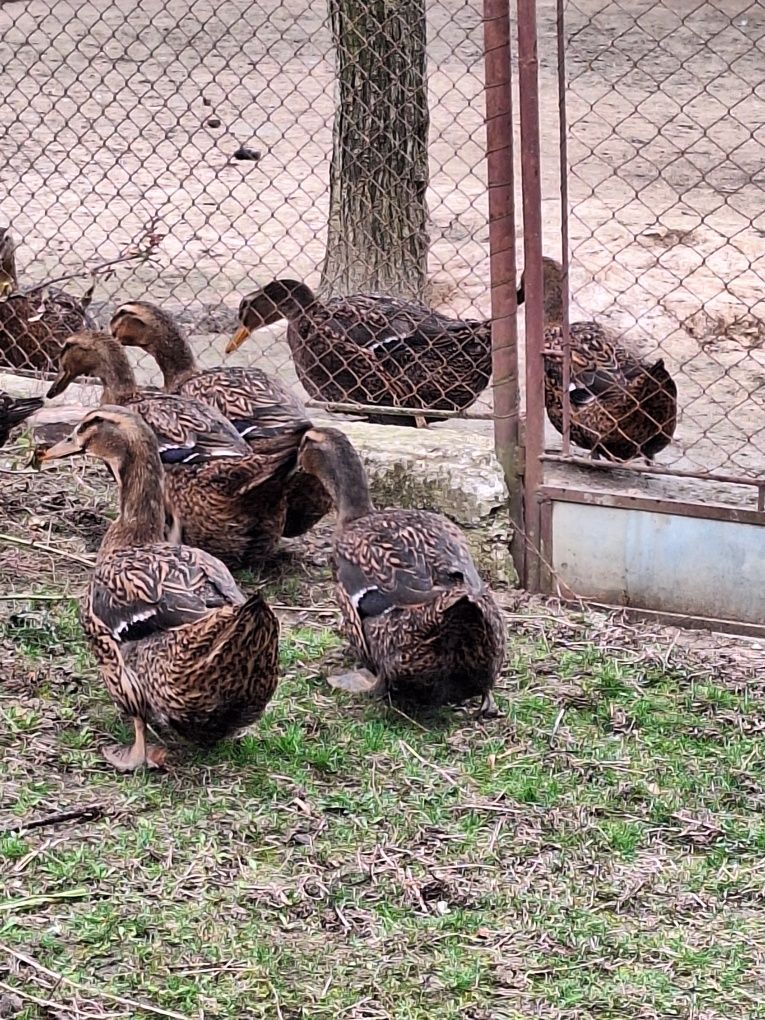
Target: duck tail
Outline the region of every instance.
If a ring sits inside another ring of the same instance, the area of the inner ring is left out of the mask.
[[[463,697],[487,691],[492,685],[501,668],[505,655],[505,625],[499,608],[489,590],[477,591],[464,590],[454,593],[454,600],[442,615],[444,624],[440,639],[440,651],[446,662],[461,663],[462,687],[458,684],[456,690],[461,689]]]
[[[483,592],[478,592],[463,588],[457,588],[451,590],[445,597],[442,606],[443,615],[452,627],[458,627],[468,624],[475,624],[483,618],[485,612],[483,603],[485,597]]]
[[[676,399],[677,397],[677,388],[674,380],[665,365],[663,357],[661,358],[648,368],[647,373],[651,380],[661,388],[667,396]]]
[[[187,739],[203,747],[208,747],[250,725],[260,717],[275,691],[278,680],[278,644],[279,626],[275,615],[260,594],[255,593],[239,606],[226,607],[227,620],[216,636],[208,653],[206,664],[223,678],[216,688],[216,705],[210,710],[185,713],[182,718],[169,720],[174,729]]]
[[[270,482],[282,487],[285,480],[295,470],[300,436],[293,433],[287,432],[260,442],[250,443],[250,453],[240,461],[241,477],[238,493],[242,495],[252,493],[265,484]]]
[[[94,275],[90,285],[80,300],[80,304],[82,312],[85,313],[91,304],[94,295],[96,284],[96,278]]]
[[[234,607],[232,616],[226,629],[221,635],[218,648],[214,649],[212,655],[233,638],[239,645],[248,634],[264,647],[273,648],[273,665],[275,669],[279,657],[276,648],[279,632],[279,625],[276,616],[258,591],[248,597],[241,605]]]
[[[44,400],[39,397],[32,397],[30,398],[24,398],[14,399],[6,409],[5,412],[6,421],[8,425],[15,425],[23,421],[33,413],[43,407]]]

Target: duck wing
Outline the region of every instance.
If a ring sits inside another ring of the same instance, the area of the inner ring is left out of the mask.
[[[569,399],[573,405],[579,406],[629,389],[631,382],[646,370],[641,360],[619,345],[608,331],[595,322],[577,322],[570,325],[570,368]],[[557,385],[562,384],[563,356],[563,341],[561,328],[556,326],[545,330],[545,366],[548,377]]]
[[[259,369],[251,367],[218,367],[199,372],[186,381],[182,388],[183,395],[202,401],[214,407],[225,416],[242,438],[249,439],[279,434],[287,430],[301,434],[311,424],[302,401],[284,385]]]
[[[214,557],[199,549],[183,546],[158,544],[153,546],[115,550],[106,554],[98,563],[89,588],[88,610],[122,644],[146,638],[201,619],[217,608],[228,605],[241,605],[245,599],[227,568]]]
[[[483,586],[459,527],[440,515],[423,511],[379,511],[363,518],[346,528],[335,544],[337,578],[359,619],[378,615],[394,608],[410,608],[431,603],[445,590],[459,586],[478,591]]]
[[[168,466],[182,464],[196,465],[226,458],[237,458],[249,454],[249,446],[231,424],[219,411],[198,401],[159,392],[143,392],[128,402],[129,406],[139,414],[154,432],[157,438],[161,460]]]
[[[380,358],[424,353],[445,346],[450,349],[477,336],[490,347],[491,337],[491,322],[479,320],[456,320],[431,309],[417,301],[368,294],[330,300],[327,304],[332,313],[332,318],[351,340],[374,353]]]

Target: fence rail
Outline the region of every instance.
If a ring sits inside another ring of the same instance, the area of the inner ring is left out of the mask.
[[[480,431],[491,417],[522,547],[540,550],[538,496],[555,472],[583,468],[594,454],[598,477],[616,491],[662,482],[661,498],[707,501],[702,482],[756,489],[761,510],[765,472],[765,255],[763,58],[765,14],[757,2],[648,0],[406,0],[405,4],[248,0],[62,4],[37,0],[0,7],[0,184],[0,368],[43,374],[52,368],[62,336],[86,321],[106,329],[118,304],[144,298],[165,307],[186,331],[199,364],[257,364],[294,386],[314,408],[441,428],[456,414]],[[239,300],[280,278],[308,284],[314,295],[302,325],[263,311],[236,352],[224,353],[239,326]],[[346,302],[349,291],[384,289],[396,306]],[[559,302],[552,301],[545,256],[560,260]],[[160,381],[151,358],[135,356],[139,383]],[[28,293],[37,284],[77,272],[85,277]],[[516,286],[523,271],[523,313],[516,316]],[[112,274],[90,272],[117,258]],[[81,301],[92,281],[95,288],[87,310]]]

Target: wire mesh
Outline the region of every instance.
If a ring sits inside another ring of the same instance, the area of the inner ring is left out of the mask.
[[[60,341],[84,317],[105,329],[117,304],[138,298],[159,304],[180,320],[202,365],[222,363],[242,297],[279,277],[307,283],[321,303],[353,290],[381,290],[408,301],[414,297],[447,318],[477,320],[462,332],[435,318],[413,349],[394,341],[425,315],[415,303],[388,329],[353,341],[370,349],[358,359],[338,344],[334,352],[359,385],[310,386],[311,373],[297,369],[284,321],[263,326],[230,359],[230,363],[255,363],[317,399],[429,407],[486,414],[491,410],[487,371],[474,372],[469,400],[455,392],[453,359],[476,363],[488,342],[489,291],[481,11],[462,0],[412,0],[364,5],[260,0],[130,0],[118,3],[37,0],[0,7],[0,145],[2,186],[0,222],[15,240],[15,271],[0,277],[0,368],[48,372]],[[164,235],[153,257],[99,276],[86,313],[78,301],[90,284],[87,274],[54,290],[19,296],[28,286],[116,258],[146,237],[148,230]],[[409,95],[421,90],[427,106],[408,116],[409,104],[384,93],[392,73],[385,55],[417,53],[416,38],[422,37],[422,67],[412,66]],[[144,355],[137,360],[139,382],[158,382],[156,367]],[[350,237],[353,249],[338,256],[338,241]],[[350,325],[366,326],[363,308]],[[310,360],[310,334],[301,351]]]
[[[666,0],[570,0],[565,6],[565,39],[570,253],[571,395],[562,394],[560,334],[547,334],[547,405],[562,432],[562,402],[570,401],[572,457],[598,453],[596,430],[576,429],[597,413],[624,439],[656,435],[655,468],[671,472],[755,479],[765,470],[765,373],[762,236],[765,225],[765,199],[762,187],[765,105],[762,87],[765,12],[750,0],[670,3]],[[543,141],[544,242],[547,253],[557,256],[560,249],[557,110],[559,100],[553,59],[541,57],[540,104]],[[553,54],[555,46],[554,4],[545,4],[540,22],[540,54]],[[615,343],[598,350],[598,331],[576,326],[592,320],[609,331]],[[667,405],[677,388],[677,427]],[[631,462],[647,451],[635,445]],[[666,371],[644,371],[661,361]],[[549,348],[558,344],[558,357],[550,359]]]

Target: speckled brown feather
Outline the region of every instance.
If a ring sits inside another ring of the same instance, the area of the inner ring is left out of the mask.
[[[120,408],[107,407],[87,414],[63,449],[48,452],[57,457],[89,452],[108,461],[120,480],[120,516],[110,527],[102,543],[82,611],[83,625],[110,693],[117,706],[135,718],[169,726],[196,743],[208,745],[257,719],[277,687],[278,624],[271,610],[257,594],[246,600],[225,565],[201,550],[158,541],[163,527],[163,497],[160,462],[155,438],[138,417]]]
[[[69,338],[61,355],[59,376],[49,392],[54,396],[79,374],[90,374],[105,383],[102,400],[127,407],[139,414],[155,435],[165,471],[165,489],[170,511],[180,524],[182,541],[209,551],[231,568],[257,567],[276,549],[286,521],[285,484],[298,455],[294,437],[287,433],[247,443],[215,407],[174,394],[138,390],[122,346],[109,336],[88,331]]]
[[[36,294],[30,297],[15,294],[0,302],[0,363],[11,367],[48,372],[55,370],[62,343],[66,337],[88,325],[90,321],[81,303],[77,298],[59,291],[52,291],[46,294]]]
[[[15,258],[16,244],[8,228],[0,228],[0,285],[4,284],[0,295],[0,364],[16,368],[49,372],[55,369],[62,342],[70,335],[91,324],[86,312],[92,296],[92,286],[81,299],[54,287],[47,287],[28,295],[18,291]],[[9,287],[9,293],[2,295],[2,290]]]
[[[432,704],[462,700],[487,693],[492,688],[505,658],[504,621],[492,594],[481,581],[459,527],[440,515],[419,511],[389,510],[373,513],[350,523],[337,537],[335,547],[337,582],[345,635],[364,664],[392,691]],[[342,578],[351,564],[370,585],[374,584],[391,596],[391,608],[378,616],[363,618]]]
[[[104,592],[113,606],[121,610],[145,604],[148,592],[151,606],[171,602],[176,586],[189,609],[178,617],[191,620],[135,640],[118,644],[134,682],[126,684],[123,673],[105,672],[109,694],[123,712],[171,728],[196,744],[209,745],[258,719],[276,689],[278,672],[278,622],[264,601],[257,595],[246,600],[222,565],[195,548],[159,544],[140,549],[116,550],[99,558],[82,615],[85,632],[97,650],[105,638]],[[213,587],[220,597],[212,599],[203,589]]]
[[[173,317],[158,306],[147,302],[131,302],[118,307],[110,323],[111,332],[123,345],[139,347],[147,351],[157,360],[168,392],[195,399],[213,407],[227,419],[250,446],[253,456],[265,452],[264,467],[268,464],[268,446],[262,441],[272,438],[280,445],[289,434],[296,456],[302,435],[312,425],[302,401],[284,384],[256,367],[221,366],[199,370],[190,346]],[[284,537],[301,535],[315,525],[332,508],[329,496],[317,480],[302,473],[295,473],[270,488],[271,498],[283,504],[274,511],[269,533],[280,519]]]
[[[649,366],[607,340],[607,335],[598,333],[596,324],[576,323],[571,325],[571,384],[581,389],[586,402],[578,406],[572,398],[570,406],[570,435],[573,443],[609,460],[625,461],[642,456],[651,459],[669,444],[674,433],[677,416],[677,392],[676,385],[660,360]],[[550,421],[559,433],[563,432],[562,357],[548,354],[545,360],[545,404]],[[561,343],[561,331],[555,328],[544,331],[549,351]]]
[[[346,436],[337,429],[316,428],[305,434],[298,461],[302,469],[319,477],[332,496],[338,511],[333,560],[338,599],[342,614],[342,630],[365,667],[377,676],[389,691],[432,704],[461,700],[490,693],[505,657],[505,635],[502,617],[493,595],[480,579],[462,531],[444,516],[430,512],[395,509],[374,511],[369,496],[367,479],[361,461]]]
[[[605,328],[594,322],[570,323],[570,435],[572,443],[592,452],[593,456],[619,461],[626,461],[641,456],[650,460],[671,442],[677,422],[677,386],[661,360],[650,365],[620,345]],[[561,267],[555,260],[545,258],[543,262],[545,294],[545,403],[549,420],[560,434],[563,430],[563,359]],[[524,299],[523,284],[518,293],[519,304]]]
[[[460,410],[470,407],[489,383],[491,372],[491,322],[450,319],[414,301],[372,294],[361,294],[318,301],[306,286],[292,281],[278,281],[244,299],[240,307],[240,321],[254,323],[253,327],[275,320],[274,315],[259,318],[257,307],[285,289],[300,298],[299,307],[287,298],[281,308],[289,320],[287,337],[300,381],[313,398],[325,401]],[[409,425],[413,419],[370,415],[370,420]]]

